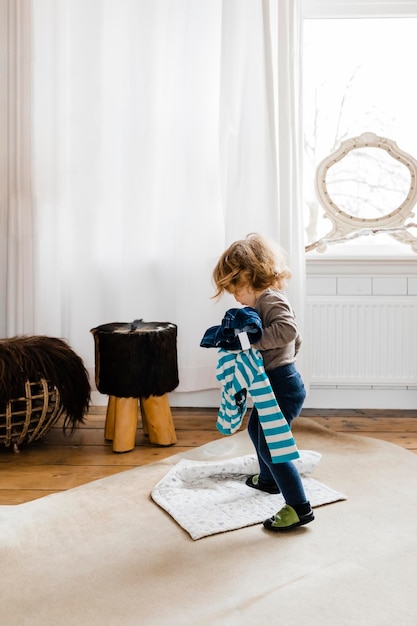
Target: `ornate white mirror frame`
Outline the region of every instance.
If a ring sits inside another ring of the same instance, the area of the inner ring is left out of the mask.
[[[382,233],[388,234],[402,243],[410,245],[413,251],[417,253],[417,238],[408,229],[417,228],[417,224],[406,220],[414,216],[412,210],[417,200],[417,161],[410,155],[399,149],[395,142],[370,132],[366,132],[359,136],[344,141],[336,151],[324,159],[319,165],[316,172],[315,186],[317,195],[327,218],[332,222],[332,230],[322,238],[306,246],[305,251],[315,250],[319,252],[325,252],[328,244],[345,242],[361,236]],[[410,188],[403,193],[406,197],[400,205],[382,216],[374,217],[361,217],[349,214],[344,207],[342,208],[336,204],[329,194],[327,179],[330,168],[343,159],[349,152],[363,148],[376,148],[384,150],[392,158],[398,161],[408,168],[410,176]]]

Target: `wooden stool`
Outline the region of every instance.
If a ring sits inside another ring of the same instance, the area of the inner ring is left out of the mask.
[[[107,407],[104,438],[113,442],[113,452],[124,452],[132,450],[135,446],[136,431],[138,424],[138,398],[118,398],[110,395]],[[142,426],[144,434],[149,436],[149,443],[165,446],[174,445],[177,439],[167,393],[162,396],[151,396],[147,398],[140,398],[140,407],[142,418]]]
[[[95,340],[96,386],[99,392],[109,394],[104,435],[105,439],[112,442],[113,452],[126,452],[135,448],[135,439],[138,422],[138,398],[140,403],[143,431],[149,438],[150,443],[161,445],[174,445],[177,440],[167,393],[178,385],[178,374],[176,344],[177,328],[174,324],[154,322],[148,323],[138,320],[131,324],[119,323],[106,324],[91,330]]]

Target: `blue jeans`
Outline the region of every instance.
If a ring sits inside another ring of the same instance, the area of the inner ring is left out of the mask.
[[[248,424],[248,433],[255,447],[260,467],[260,477],[262,481],[275,482],[279,487],[286,502],[291,505],[297,505],[307,502],[306,497],[300,476],[293,462],[277,463],[272,463],[270,454],[259,419],[257,408],[253,407]],[[300,374],[294,364],[290,364],[266,371],[276,398],[282,412],[290,427],[293,420],[300,414],[306,395],[304,384]]]

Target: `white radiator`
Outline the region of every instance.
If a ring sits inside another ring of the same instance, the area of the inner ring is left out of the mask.
[[[306,336],[309,358],[309,380],[312,385],[378,385],[390,387],[413,385],[417,385],[417,297],[375,296],[371,297],[323,296],[309,296],[307,303]]]

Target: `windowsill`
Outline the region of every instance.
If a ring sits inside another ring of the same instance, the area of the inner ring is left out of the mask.
[[[417,259],[417,253],[412,250],[411,245],[399,242],[388,236],[382,233],[374,236],[365,236],[359,237],[351,241],[329,243],[325,252],[318,252],[316,249],[306,253],[307,257],[347,258],[376,258],[380,259],[389,258],[397,258],[402,259],[413,258]]]
[[[408,261],[413,260],[417,260],[417,253],[413,252],[411,248],[406,251],[400,251],[386,247],[379,246],[374,248],[374,247],[357,246],[353,248],[347,246],[343,249],[336,249],[329,246],[325,252],[319,252],[313,251],[306,253],[306,259],[341,259],[350,260],[354,259],[367,260],[383,260],[387,259],[404,260]]]
[[[307,274],[336,274],[341,270],[345,273],[360,274],[366,267],[366,271],[378,274],[417,275],[417,254],[407,246],[400,250],[393,246],[351,246],[345,244],[335,247],[329,246],[327,250],[322,253],[314,251],[306,253]]]

